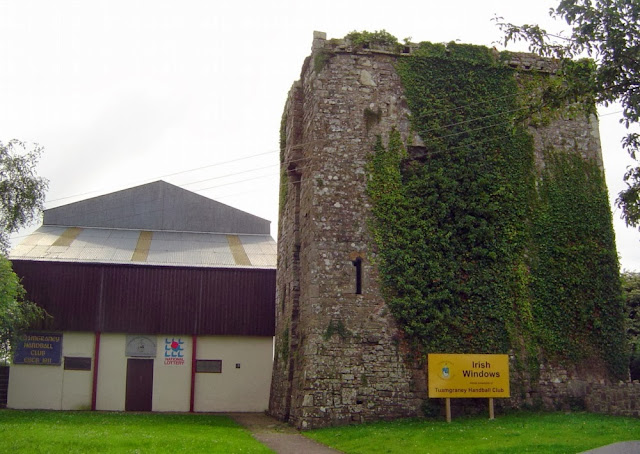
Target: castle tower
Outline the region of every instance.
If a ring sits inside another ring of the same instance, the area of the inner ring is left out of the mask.
[[[410,123],[410,111],[396,63],[416,51],[416,46],[357,46],[347,40],[327,40],[324,33],[314,32],[312,52],[303,64],[300,79],[293,84],[283,114],[281,134],[281,188],[278,257],[275,357],[269,413],[302,429],[366,421],[419,415],[427,393],[425,363],[415,359],[403,332],[382,296],[375,243],[370,226],[372,203],[367,192],[372,154],[378,135],[386,144],[390,131],[397,131],[409,153],[418,159],[426,152],[423,142]],[[601,163],[597,122],[581,119],[561,121],[561,127],[541,127],[532,132],[537,151],[570,142],[587,158]],[[513,57],[512,66],[528,69],[547,70],[545,62]],[[537,153],[536,166],[544,167],[543,154]]]
[[[370,234],[365,223],[371,207],[366,194],[367,161],[376,132],[396,127],[408,132],[407,107],[402,105],[400,80],[394,69],[395,55],[343,52],[326,61],[324,33],[315,32],[312,56],[305,59],[300,80],[291,89],[283,117],[283,131],[286,136],[282,167],[282,199],[279,242],[279,264],[277,306],[278,334],[270,412],[303,428],[379,418],[416,415],[425,392],[424,375],[407,367],[399,346],[397,328],[380,294],[374,267]],[[381,111],[379,124],[368,125],[363,113]]]

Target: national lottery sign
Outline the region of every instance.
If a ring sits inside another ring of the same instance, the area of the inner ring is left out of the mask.
[[[510,397],[509,378],[509,366],[508,355],[490,354],[428,354],[428,376],[429,398],[481,398]]]

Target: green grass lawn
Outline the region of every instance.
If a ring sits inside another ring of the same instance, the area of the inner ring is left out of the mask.
[[[9,410],[0,410],[0,453],[7,453],[220,453],[269,453],[273,452],[252,438],[249,433],[227,417],[215,415],[181,414],[143,414],[100,412],[23,411]]]
[[[304,433],[308,437],[347,453],[400,453],[404,454],[419,453],[575,453],[621,441],[640,440],[640,419],[581,413],[539,413],[519,412],[500,416],[491,421],[484,417],[454,418],[451,424],[441,420],[415,419],[394,421],[316,430]]]
[[[640,439],[640,419],[581,413],[537,413],[520,412],[498,416],[493,422],[483,417],[456,418],[449,424],[441,420],[413,419],[331,428],[305,432],[306,436],[347,453],[547,453],[574,453],[620,441]],[[249,433],[227,417],[215,415],[143,413],[32,411],[0,410],[0,453],[200,453],[267,453],[271,451],[253,439]]]

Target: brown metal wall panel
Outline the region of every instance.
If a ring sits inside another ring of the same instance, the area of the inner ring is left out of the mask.
[[[154,267],[110,267],[105,270],[104,317],[103,331],[107,332],[148,333],[165,333],[188,334],[193,332],[194,321],[197,316],[200,276],[201,270],[193,269]]]
[[[95,303],[98,299],[100,288],[100,270],[95,267],[89,267],[79,268],[70,263],[14,261],[13,266],[15,273],[22,278],[22,283],[30,300],[36,302],[51,315],[33,327],[37,329],[72,330],[85,330],[94,331],[96,327]]]
[[[244,269],[227,269],[215,274],[207,275],[203,283],[202,317],[200,321],[198,334],[204,334],[208,332],[216,332],[229,335],[238,335],[247,332],[268,336],[274,335],[275,315],[275,270],[264,270],[260,273],[251,273]],[[264,304],[264,298],[270,299],[270,304]],[[236,286],[232,283],[242,283]]]
[[[54,319],[33,328],[65,330],[159,334],[238,335],[273,336],[275,325],[275,269],[239,269],[92,264],[15,260],[13,264],[16,272],[21,277],[29,298],[45,308]]]

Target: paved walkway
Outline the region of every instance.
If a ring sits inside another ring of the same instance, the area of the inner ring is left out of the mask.
[[[640,453],[640,441],[630,441],[626,442],[622,442],[616,443],[599,448],[591,450],[585,451],[580,454],[636,454]]]
[[[252,433],[253,437],[274,451],[279,454],[334,454],[341,452],[330,448],[329,448],[303,436],[298,431],[287,424],[279,421],[263,413],[229,413],[228,415],[238,423],[246,428]]]

